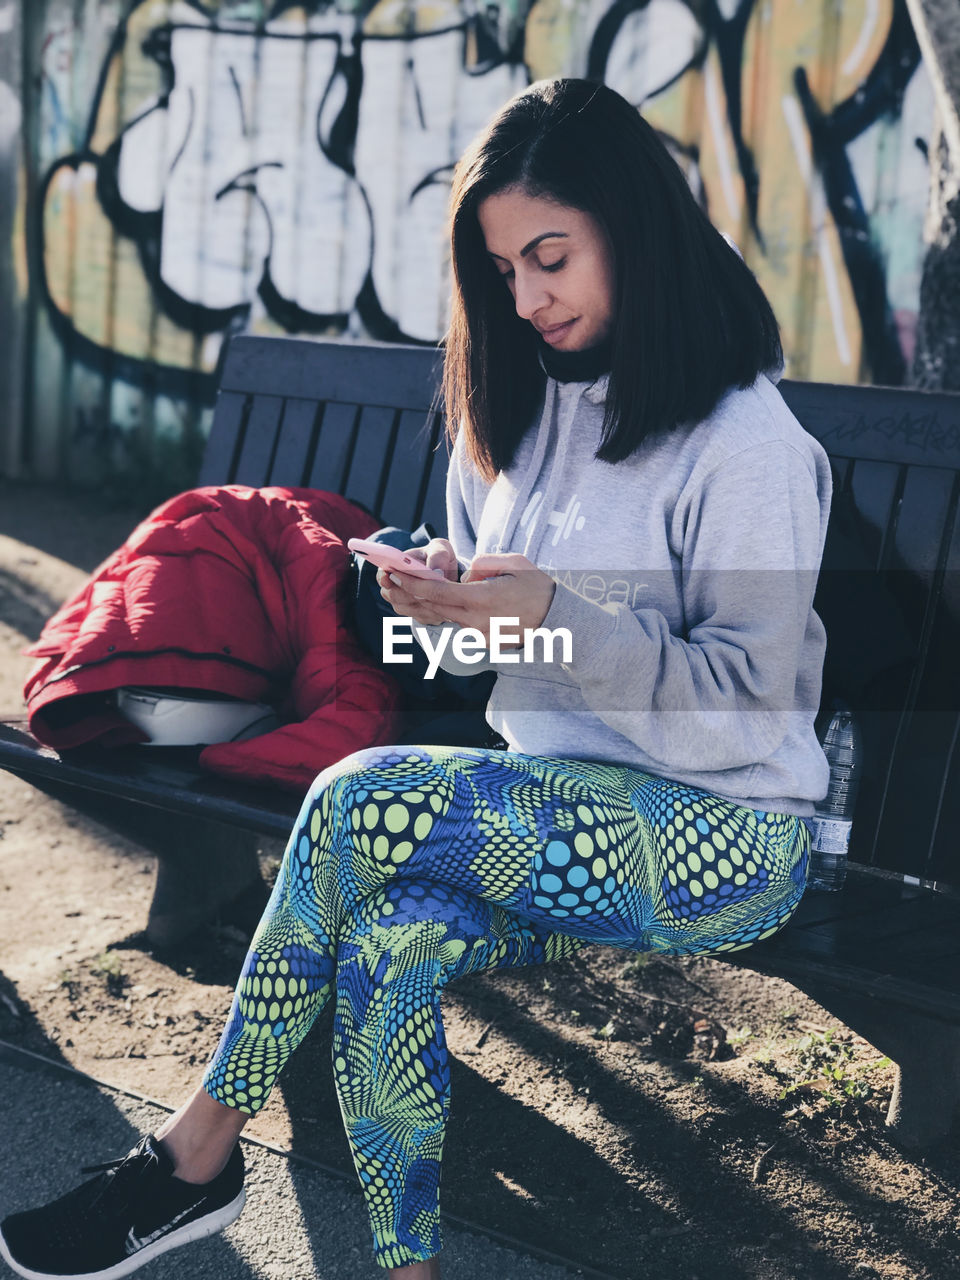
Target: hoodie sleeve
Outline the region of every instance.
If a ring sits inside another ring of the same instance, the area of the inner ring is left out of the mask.
[[[825,532],[828,497],[821,503],[817,484],[829,496],[829,470],[824,460],[817,477],[812,461],[787,442],[770,442],[752,447],[721,464],[705,481],[682,514],[682,600],[685,620],[682,634],[672,634],[664,614],[652,607],[633,611],[625,604],[596,604],[560,582],[543,626],[570,628],[573,660],[562,665],[592,712],[658,762],[664,770],[712,771],[741,767],[771,757],[786,736],[790,716],[795,713],[801,649],[805,642],[824,644],[824,630],[811,607]]]

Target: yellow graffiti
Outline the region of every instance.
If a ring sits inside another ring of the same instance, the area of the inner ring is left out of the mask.
[[[536,0],[529,13],[525,28],[524,58],[532,80],[582,75],[584,70],[586,47],[590,37],[589,23],[596,18],[594,6],[587,0]]]
[[[750,232],[745,190],[730,129],[718,55],[712,49],[702,69],[691,70],[665,92],[642,105],[646,119],[699,152],[699,169],[713,222],[736,241],[767,294],[780,321],[789,377],[850,383],[861,379],[861,326],[835,227],[812,163],[808,135],[794,81],[795,69],[804,68],[815,101],[824,114],[855,91],[876,59],[888,35],[892,16],[892,0],[852,0],[842,5],[799,4],[794,0],[767,0],[754,6],[741,63],[742,131],[760,176],[757,218],[766,245],[763,251]]]
[[[465,16],[459,0],[434,0],[430,3],[418,3],[414,0],[379,0],[363,21],[363,34],[369,36],[410,36],[425,35],[462,24]]]
[[[30,284],[27,254],[26,220],[27,206],[27,181],[25,165],[22,161],[18,167],[16,203],[12,236],[14,274],[20,299],[28,298]]]

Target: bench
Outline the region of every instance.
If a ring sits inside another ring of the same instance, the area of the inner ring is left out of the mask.
[[[835,471],[836,500],[817,604],[829,634],[828,671],[853,702],[864,730],[867,764],[855,821],[847,885],[841,894],[808,893],[790,924],[776,937],[725,960],[789,980],[892,1059],[899,1074],[886,1122],[904,1146],[925,1147],[947,1136],[960,1097],[960,703],[957,698],[960,615],[960,395],[784,382],[780,389],[799,421],[827,447]],[[294,484],[337,491],[363,503],[386,523],[410,528],[427,519],[443,530],[446,451],[436,397],[440,365],[437,349],[244,337],[230,343],[199,483]],[[256,865],[256,837],[286,837],[300,803],[295,796],[226,782],[198,771],[194,753],[80,750],[59,755],[34,741],[22,718],[0,726],[0,766],[146,845],[158,855],[158,898],[163,874],[240,878]],[[907,646],[889,642],[899,627]]]

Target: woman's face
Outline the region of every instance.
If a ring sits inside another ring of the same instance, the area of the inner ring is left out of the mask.
[[[615,280],[612,250],[601,227],[591,215],[541,196],[532,196],[515,187],[486,197],[478,206],[478,219],[489,255],[513,297],[518,315],[533,324],[548,344],[558,350],[581,351],[598,345],[611,335],[615,302]]]

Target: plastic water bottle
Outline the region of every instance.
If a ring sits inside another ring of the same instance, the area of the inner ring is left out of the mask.
[[[825,797],[816,807],[814,818],[807,819],[811,834],[811,852],[808,879],[808,889],[836,891],[843,887],[846,873],[848,848],[862,766],[862,741],[858,725],[850,709],[838,703],[822,741],[822,746],[830,768],[828,789]]]

